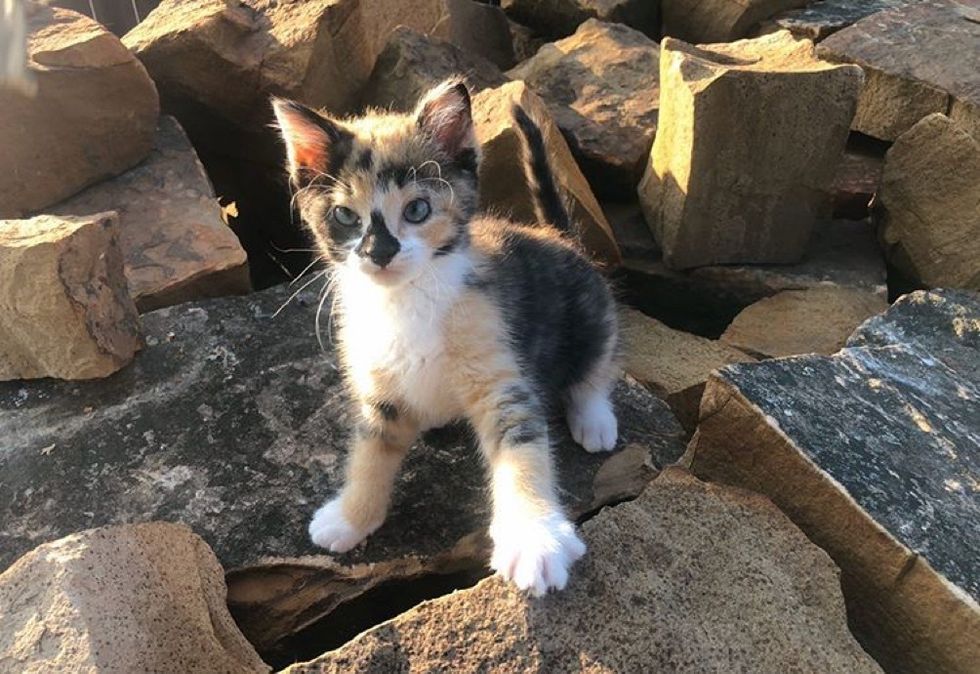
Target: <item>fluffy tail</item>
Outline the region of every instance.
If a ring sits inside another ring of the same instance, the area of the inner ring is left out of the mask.
[[[570,234],[575,233],[571,218],[558,190],[548,159],[541,130],[521,106],[515,104],[511,112],[522,132],[525,155],[525,170],[528,180],[532,186],[536,216],[540,222],[549,223],[562,232]]]

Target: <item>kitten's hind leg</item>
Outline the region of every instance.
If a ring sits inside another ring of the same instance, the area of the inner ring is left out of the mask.
[[[589,452],[611,451],[615,448],[618,435],[618,425],[610,396],[618,374],[611,352],[597,362],[587,377],[581,382],[573,386],[567,391],[566,412],[567,423],[574,440]]]
[[[338,553],[350,550],[381,526],[387,513],[394,481],[403,459],[418,434],[418,424],[391,405],[386,404],[363,405],[362,422],[357,430],[347,462],[345,484],[338,494],[316,511],[309,526],[310,537],[316,545]]]

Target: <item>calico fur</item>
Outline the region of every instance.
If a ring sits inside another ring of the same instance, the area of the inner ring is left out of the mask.
[[[453,79],[429,92],[410,115],[374,112],[360,118],[336,121],[293,102],[274,101],[299,211],[332,268],[340,358],[360,412],[342,490],[316,512],[309,528],[314,542],[337,553],[350,549],[382,525],[400,464],[420,431],[463,418],[473,426],[488,466],[493,503],[491,567],[535,595],[564,587],[572,564],[585,549],[558,502],[546,419],[563,406],[573,437],[589,451],[609,451],[615,446],[617,429],[609,394],[617,375],[615,306],[608,286],[581,251],[549,166],[540,129],[520,107],[513,113],[526,142],[526,171],[534,187],[539,213],[559,225],[521,226],[477,211],[479,148],[474,136],[468,91]],[[410,221],[416,200],[424,200],[430,212],[422,222]]]

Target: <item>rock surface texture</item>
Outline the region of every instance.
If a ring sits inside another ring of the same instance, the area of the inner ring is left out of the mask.
[[[307,538],[307,524],[314,510],[340,486],[352,421],[334,354],[320,351],[314,329],[320,297],[314,290],[303,291],[276,315],[295,289],[280,287],[241,298],[228,298],[166,308],[142,316],[148,347],[132,366],[105,381],[85,386],[49,382],[0,384],[0,432],[5,448],[0,455],[0,569],[37,544],[86,528],[114,523],[165,520],[188,524],[210,544],[226,568],[255,567],[270,558],[292,560],[271,570],[238,573],[245,602],[261,595],[261,610],[249,611],[243,629],[256,644],[265,644],[329,611],[342,597],[351,597],[383,581],[451,565],[485,570],[486,548],[471,539],[481,536],[490,520],[483,465],[467,431],[452,428],[431,433],[412,450],[400,477],[388,522],[361,547],[325,565],[326,555],[304,561],[295,558],[321,552]],[[657,469],[677,459],[683,451],[683,432],[667,406],[634,381],[623,381],[615,394],[623,451],[610,455],[589,454],[572,442],[562,422],[555,422],[553,436],[561,490],[569,511],[576,517],[635,494]],[[323,302],[322,338],[327,345],[328,299]],[[252,580],[272,577],[266,586]]]
[[[350,643],[315,660],[287,668],[288,674],[364,671],[545,672],[623,672],[786,671],[804,662],[815,671],[881,672],[848,632],[836,568],[825,554],[811,543],[764,496],[699,482],[678,468],[664,471],[636,501],[607,509],[582,527],[589,549],[563,592],[534,602],[497,578],[485,580],[476,587],[431,601],[363,634]]]
[[[662,0],[663,33],[668,36],[694,43],[728,42],[749,36],[757,25],[780,12],[804,6],[807,0]]]
[[[394,30],[377,60],[369,80],[362,93],[362,107],[371,107],[394,110],[403,112],[413,110],[421,96],[434,86],[451,77],[462,75],[472,95],[486,88],[497,87],[507,82],[508,78],[491,62],[476,54],[467,52],[451,43],[405,27],[399,27]]]
[[[740,312],[721,337],[721,341],[740,350],[763,357],[778,357],[810,353],[830,355],[842,348],[853,331],[868,318],[887,309],[888,305],[884,298],[866,290],[828,286],[801,290],[785,291],[759,301]]]
[[[475,131],[482,148],[480,172],[480,204],[482,208],[524,223],[536,223],[532,188],[523,170],[523,146],[521,136],[511,111],[514,104],[519,104],[537,121],[542,132],[550,166],[573,219],[580,229],[582,243],[592,255],[611,267],[619,264],[620,256],[611,228],[590,187],[575,161],[565,141],[542,100],[522,82],[514,82],[476,94],[472,101]]]
[[[980,138],[973,137],[949,117],[938,113],[924,118],[899,138],[887,153],[877,210],[879,233],[890,261],[913,280],[932,287],[960,287],[980,290]]]
[[[164,116],[160,120],[152,153],[142,164],[114,179],[94,186],[52,208],[52,212],[67,215],[84,215],[113,210],[119,214],[119,243],[123,253],[129,291],[141,311],[206,297],[247,293],[250,289],[246,256],[236,236],[224,222],[209,179],[181,127],[172,117]]]
[[[102,213],[83,218],[40,216],[27,220],[0,220],[0,380],[48,377],[79,379],[105,377],[127,364],[141,347],[137,312],[127,289],[117,231],[116,213]],[[9,444],[4,433],[5,450]]]
[[[869,16],[878,12],[903,6],[918,0],[863,0],[859,2],[852,0],[821,0],[809,4],[803,8],[786,11],[773,17],[772,23],[779,28],[789,30],[796,36],[818,41]]]
[[[508,69],[516,63],[514,46],[509,21],[506,15],[500,8],[474,0],[446,0],[449,9],[448,16],[449,25],[448,40],[466,53],[475,54],[490,61],[502,69]],[[446,33],[440,26],[435,31],[440,34]]]
[[[801,259],[816,218],[829,211],[829,189],[845,143],[861,81],[861,70],[853,66],[833,66],[814,58],[812,42],[795,40],[786,30],[756,39],[696,47],[671,39],[663,40],[661,60],[661,121],[643,179],[638,190],[645,215],[664,252],[664,262],[677,269],[723,263],[792,263]]]
[[[864,323],[837,355],[800,357],[729,366],[712,376],[705,389],[699,427],[683,461],[702,478],[727,482],[766,494],[840,565],[850,625],[863,645],[890,672],[972,672],[980,658],[980,499],[976,488],[980,465],[980,296],[962,290],[906,294],[887,312]]]
[[[571,36],[557,42],[544,45],[532,58],[507,72],[511,78],[523,80],[544,99],[596,192],[602,197],[631,197],[640,178],[657,128],[659,101],[659,45],[643,34],[620,24],[588,20]]]
[[[0,669],[7,672],[221,672],[232,674],[269,671],[235,624],[225,604],[226,592],[223,570],[207,544],[185,527],[164,522],[92,529],[37,547],[0,575]]]
[[[62,199],[86,186],[130,168],[150,153],[159,107],[156,89],[143,67],[116,37],[93,20],[69,10],[33,7],[28,22],[28,70],[37,84],[37,93],[32,97],[14,90],[4,90],[0,126],[0,218],[21,217]]]
[[[659,36],[659,17],[660,3],[647,0],[560,0],[548,2],[541,2],[537,0],[503,0],[502,5],[510,15],[515,17],[523,23],[534,28],[543,35],[554,37],[564,37],[571,34],[583,23],[589,19],[593,19],[624,24],[642,32],[655,39]]]
[[[699,406],[705,383],[712,371],[729,364],[754,360],[751,356],[724,343],[670,328],[662,323],[635,310],[625,308],[621,315],[621,339],[626,372],[649,387],[660,397],[666,400],[685,428],[692,433],[697,423]]]
[[[937,112],[947,113],[980,136],[980,12],[954,0],[925,0],[872,15],[824,40],[817,49],[822,57],[836,61],[858,63],[865,71],[866,77],[853,125],[854,129],[880,139],[894,140],[925,116]]]

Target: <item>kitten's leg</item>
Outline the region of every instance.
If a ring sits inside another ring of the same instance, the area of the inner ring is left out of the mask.
[[[363,419],[357,430],[347,462],[345,484],[338,494],[317,510],[309,526],[310,537],[315,544],[338,553],[351,549],[381,526],[386,516],[395,478],[405,455],[419,433],[417,423],[388,404],[374,406],[365,404],[362,413]]]
[[[589,452],[611,451],[615,448],[618,432],[618,425],[610,397],[611,393],[619,374],[613,354],[615,346],[615,340],[611,338],[603,355],[595,364],[585,378],[567,391],[567,405],[566,409],[567,421],[573,439]]]
[[[555,487],[545,414],[529,387],[520,381],[503,381],[471,410],[471,419],[481,438],[481,445],[490,466],[493,501],[493,517],[489,532],[494,544],[490,566],[505,578],[536,596],[542,595],[551,588],[562,589],[566,584],[570,567],[585,551],[585,546],[576,533],[574,524],[569,521],[560,508]]]

